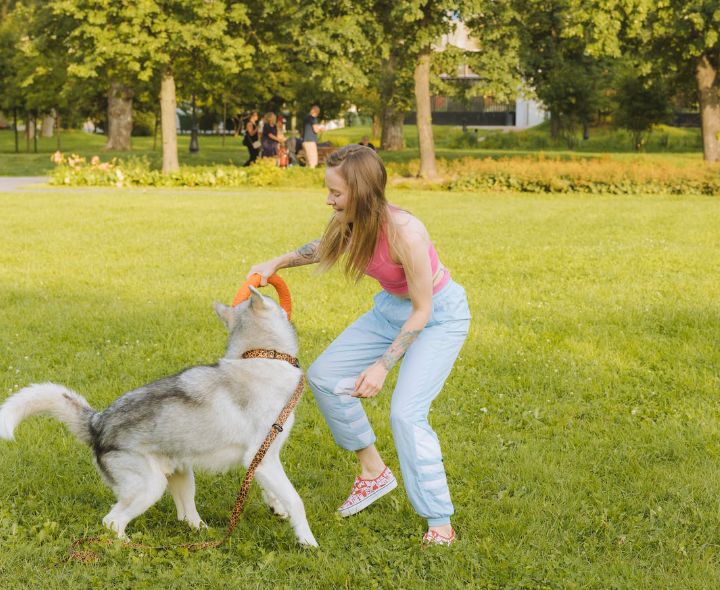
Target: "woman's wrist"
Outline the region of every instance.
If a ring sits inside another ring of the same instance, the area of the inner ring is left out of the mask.
[[[386,374],[389,373],[390,369],[389,370],[382,358],[377,360],[374,364],[378,366],[377,367],[382,369]]]
[[[274,266],[276,271],[288,267],[294,254],[293,252],[289,252],[276,258],[271,261]]]

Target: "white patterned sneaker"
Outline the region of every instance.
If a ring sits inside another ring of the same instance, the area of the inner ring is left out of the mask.
[[[423,535],[422,542],[423,547],[427,547],[432,545],[451,546],[456,540],[456,534],[453,528],[449,537],[443,535],[433,530],[429,530]]]
[[[347,499],[338,510],[338,511],[343,518],[357,513],[397,487],[397,480],[387,466],[377,478],[369,480],[356,477],[350,496]]]

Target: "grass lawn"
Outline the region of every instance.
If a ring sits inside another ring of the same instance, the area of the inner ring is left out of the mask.
[[[72,538],[102,533],[101,519],[114,499],[92,467],[90,451],[57,422],[39,417],[21,424],[14,443],[0,442],[0,581],[2,588],[429,588],[717,588],[720,580],[720,441],[720,359],[719,202],[710,198],[533,196],[394,191],[390,198],[425,219],[442,259],[468,291],[474,318],[467,344],[430,418],[442,442],[460,542],[452,549],[419,550],[423,526],[400,489],[351,519],[339,519],[333,512],[348,493],[356,468],[352,456],[336,447],[309,391],[299,405],[297,421],[283,456],[288,474],[303,498],[319,550],[298,548],[288,524],[271,516],[254,485],[245,513],[228,548],[196,554],[140,552],[117,546],[100,550],[103,560],[95,566],[62,562]],[[82,392],[95,408],[103,408],[123,392],[192,364],[215,362],[224,351],[225,331],[212,312],[212,300],[230,301],[250,265],[319,236],[327,216],[322,191],[300,190],[77,190],[0,195],[0,400],[28,383],[52,380]],[[294,295],[294,314],[304,367],[353,319],[368,308],[377,287],[369,278],[352,287],[337,271],[318,278],[306,267],[282,272]],[[243,474],[198,475],[197,505],[211,529],[197,534],[177,522],[169,495],[127,528],[136,540],[159,545],[220,536]],[[389,401],[394,372],[384,393],[365,404],[386,461],[399,473],[389,425]]]
[[[636,153],[630,149],[629,140],[624,133],[603,129],[593,130],[589,142],[581,142],[575,150],[570,150],[561,142],[550,145],[546,126],[517,133],[502,133],[496,130],[477,130],[479,136],[486,136],[488,145],[495,143],[494,147],[484,148],[482,142],[475,147],[461,146],[458,142],[462,132],[460,128],[444,126],[433,126],[437,157],[451,159],[466,157],[488,158],[535,156],[542,152],[549,157],[567,158],[578,157],[587,158],[601,156],[616,159],[636,159],[641,162],[650,161],[660,166],[667,162],[696,162],[702,159],[702,146],[697,141],[699,130],[664,128],[650,138],[669,137],[669,147],[663,148],[651,142],[647,152]],[[27,153],[24,136],[20,138],[20,154],[14,154],[14,133],[3,129],[0,133],[0,176],[26,176],[45,175],[54,166],[49,157],[57,148],[57,138],[38,138],[38,153]],[[63,131],[60,138],[60,150],[66,153],[77,153],[88,158],[99,154],[104,161],[112,158],[145,157],[156,167],[160,168],[162,160],[160,137],[154,150],[152,137],[133,137],[133,152],[108,152],[102,151],[107,139],[104,135],[87,134],[80,131]],[[189,135],[178,137],[179,160],[182,165],[242,164],[248,159],[247,150],[241,143],[240,138],[226,137],[224,145],[221,136],[199,136],[200,151],[195,154],[189,153]],[[383,152],[383,158],[389,162],[403,162],[419,159],[416,125],[406,125],[405,129],[406,149],[399,152]],[[362,136],[371,134],[370,127],[352,127],[323,133],[322,139],[341,146],[359,140]],[[508,140],[517,140],[514,144],[505,146]]]

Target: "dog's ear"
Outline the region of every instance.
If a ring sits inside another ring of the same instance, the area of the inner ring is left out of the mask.
[[[217,302],[214,302],[214,308],[216,313],[220,319],[225,325],[228,330],[231,329],[234,322],[233,308]]]
[[[250,304],[253,311],[260,312],[268,309],[268,305],[265,301],[264,297],[256,287],[250,286],[251,295],[250,300]]]

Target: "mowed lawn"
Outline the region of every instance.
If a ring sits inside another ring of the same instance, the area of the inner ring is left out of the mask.
[[[390,199],[426,221],[443,261],[468,292],[474,318],[469,338],[445,389],[433,406],[431,420],[442,442],[460,542],[450,549],[419,549],[423,526],[401,488],[353,518],[341,519],[333,513],[348,493],[356,470],[353,456],[337,448],[308,390],[297,411],[298,419],[282,456],[288,473],[303,499],[319,550],[298,548],[288,524],[269,514],[255,485],[230,546],[200,553],[136,551],[118,545],[99,549],[102,561],[89,565],[63,561],[73,538],[104,533],[100,522],[114,499],[92,467],[90,451],[56,421],[34,417],[18,427],[15,443],[0,441],[0,587],[5,588],[575,588],[718,588],[720,577],[720,202],[713,198],[532,196],[394,191]],[[321,190],[86,190],[0,194],[0,400],[28,383],[52,380],[80,391],[95,408],[103,408],[123,392],[193,364],[215,362],[224,352],[225,334],[211,307],[214,299],[229,303],[251,264],[296,247],[320,235],[328,214]],[[338,271],[320,277],[307,267],[282,271],[292,291],[303,366],[307,366],[350,321],[369,308],[377,285],[369,279],[350,285]],[[243,474],[198,475],[196,504],[211,529],[198,533],[177,522],[169,495],[127,528],[134,540],[160,545],[221,536]],[[387,463],[399,473],[388,419],[394,373],[380,396],[365,403]]]

